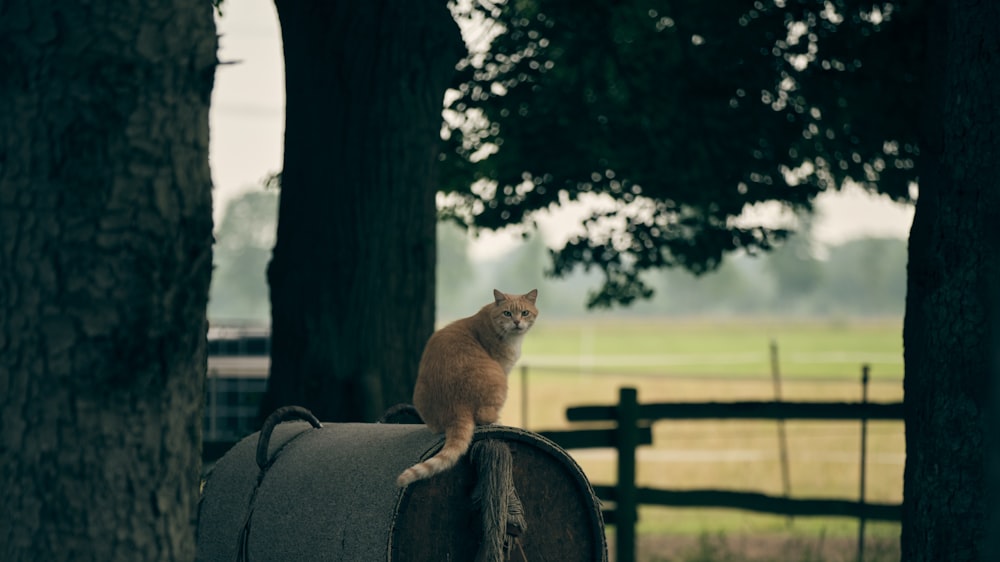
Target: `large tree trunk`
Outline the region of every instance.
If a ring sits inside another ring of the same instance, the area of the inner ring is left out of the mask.
[[[996,33],[1000,26],[1000,3],[966,0],[956,2],[936,1],[930,13],[928,83],[921,150],[920,191],[909,243],[908,289],[904,330],[905,356],[905,407],[907,458],[904,480],[902,560],[911,561],[981,562],[984,558],[987,516],[985,437],[989,403],[990,341],[987,310],[1000,263],[995,227],[1000,221],[1000,192],[996,167],[1000,157],[1000,84],[1000,50]]]
[[[340,2],[320,0],[276,0],[284,47],[287,105],[284,161],[276,245],[268,271],[272,309],[272,365],[262,414],[286,404],[303,404],[324,420],[373,420],[387,405],[410,400],[421,350],[433,329],[436,208],[434,170],[439,145],[443,96],[463,48],[456,24],[441,0]]]
[[[208,162],[208,110],[216,60],[216,38],[211,4],[203,0],[107,0],[84,3],[23,1],[0,3],[0,414],[0,559],[6,561],[176,561],[193,559],[195,518],[199,486],[207,295],[211,269],[211,183]]]

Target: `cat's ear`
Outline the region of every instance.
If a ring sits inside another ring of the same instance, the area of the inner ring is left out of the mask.
[[[508,296],[496,289],[493,290],[495,300],[495,304],[498,305],[502,302],[508,298],[506,297]]]
[[[537,294],[537,289],[534,289],[522,296],[533,304],[537,303],[536,302]]]

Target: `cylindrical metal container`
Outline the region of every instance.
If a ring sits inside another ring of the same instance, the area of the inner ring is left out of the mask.
[[[205,484],[199,511],[197,559],[204,562],[325,561],[355,562],[378,561],[473,561],[480,547],[482,520],[470,497],[478,475],[467,454],[452,470],[401,489],[394,482],[402,470],[434,454],[443,444],[443,436],[431,433],[424,425],[370,424],[327,424],[317,429],[306,422],[287,422],[274,427],[267,450],[257,455],[259,432],[240,441],[216,463]],[[474,440],[495,439],[506,443],[512,455],[512,482],[523,507],[527,528],[509,551],[510,560],[606,561],[607,555],[600,506],[580,468],[561,448],[537,434],[510,427],[490,426],[478,428]]]

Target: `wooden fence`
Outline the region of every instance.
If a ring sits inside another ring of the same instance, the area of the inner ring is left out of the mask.
[[[760,493],[725,490],[670,490],[636,487],[636,451],[639,446],[652,444],[651,423],[658,420],[697,420],[718,419],[741,420],[858,420],[863,424],[868,420],[903,420],[903,403],[770,402],[730,402],[638,404],[636,388],[621,388],[617,405],[572,407],[567,410],[567,419],[572,422],[603,422],[614,424],[611,428],[539,432],[566,449],[609,447],[617,449],[617,482],[613,485],[594,485],[595,492],[605,505],[605,521],[615,525],[616,562],[632,562],[635,558],[635,529],[639,505],[647,504],[680,507],[721,507],[792,516],[844,516],[867,520],[900,521],[901,505],[865,502],[863,495],[858,500],[778,497]],[[866,453],[863,438],[861,456],[863,480]]]

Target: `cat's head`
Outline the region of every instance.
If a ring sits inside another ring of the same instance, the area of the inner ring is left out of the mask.
[[[504,293],[494,289],[495,306],[490,307],[490,316],[495,328],[501,336],[517,335],[524,334],[533,324],[538,314],[535,304],[537,296],[537,288],[523,295],[513,295]]]

